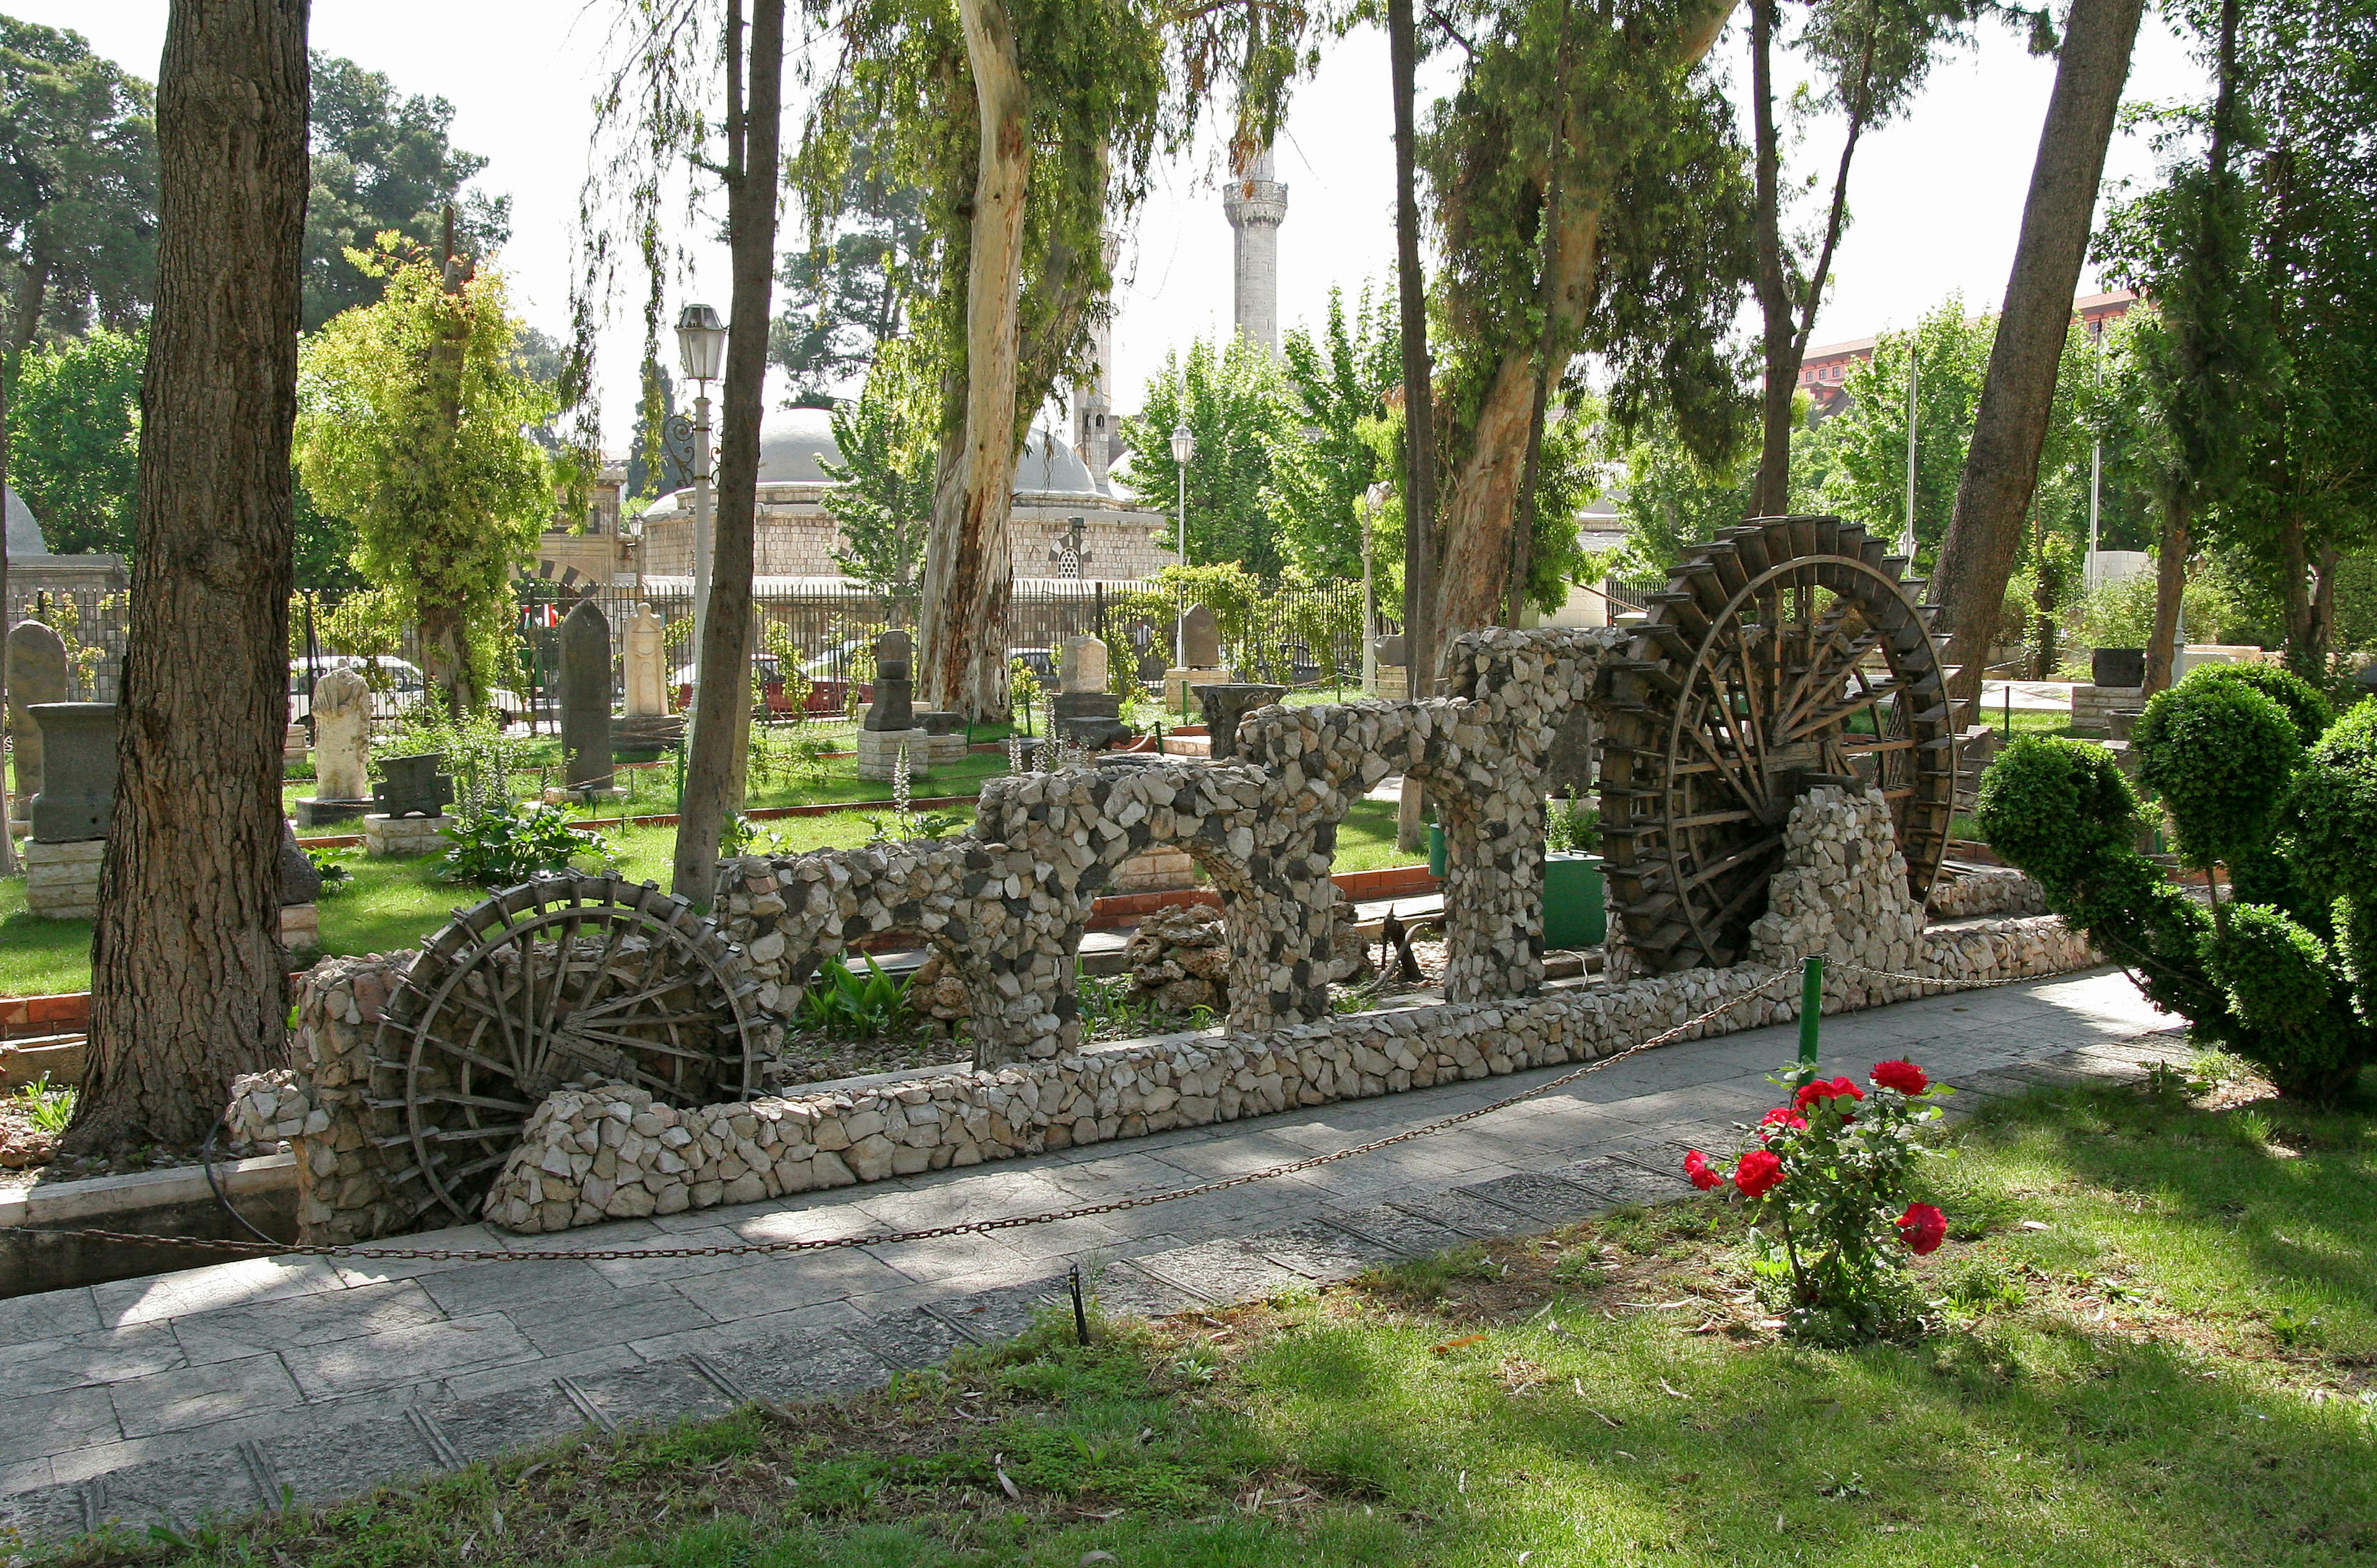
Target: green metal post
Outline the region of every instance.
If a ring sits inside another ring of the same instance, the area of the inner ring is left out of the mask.
[[[1821,956],[1811,956],[1804,960],[1798,1056],[1799,1077],[1803,1083],[1814,1078],[1818,1066],[1822,977],[1822,960]]]

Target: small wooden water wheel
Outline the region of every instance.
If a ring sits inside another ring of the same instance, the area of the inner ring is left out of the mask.
[[[1794,801],[1814,784],[1878,784],[1888,800],[1914,894],[1927,894],[1949,839],[1957,761],[1956,734],[1920,584],[1882,542],[1834,517],[1755,519],[1699,547],[1673,571],[1667,591],[1648,595],[1648,622],[1604,677],[1609,716],[1600,789],[1611,902],[1623,912],[1627,940],[1652,971],[1731,965],[1747,952],[1749,925],[1764,912],[1768,880],[1782,864],[1784,832]]]
[[[463,1221],[478,1218],[478,1203],[539,1103],[556,1087],[623,1082],[680,1108],[749,1096],[759,1087],[746,997],[755,988],[719,928],[680,898],[609,876],[562,874],[507,889],[463,911],[428,940],[390,999],[379,1036],[377,1066],[401,1084],[400,1099],[375,1104],[402,1113],[422,1184],[416,1214],[441,1204]]]

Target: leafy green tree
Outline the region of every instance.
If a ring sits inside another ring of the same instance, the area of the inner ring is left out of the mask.
[[[6,289],[6,344],[22,353],[48,330],[58,337],[80,333],[93,319],[130,331],[144,316],[152,293],[158,226],[158,176],[152,87],[93,54],[81,35],[0,17],[0,281]]]
[[[854,128],[838,200],[818,201],[810,212],[808,244],[782,257],[778,275],[786,297],[770,336],[770,360],[789,372],[794,403],[830,404],[833,391],[870,367],[878,350],[905,335],[912,300],[931,294],[930,245],[921,189],[905,180],[862,129]]]
[[[555,509],[555,463],[526,433],[553,414],[554,397],[522,371],[516,357],[521,328],[508,312],[504,279],[492,269],[448,282],[435,258],[391,242],[374,253],[351,252],[350,262],[385,288],[379,303],[341,313],[303,346],[296,442],[298,469],[317,507],[355,528],[353,564],[369,582],[388,592],[419,628],[427,672],[455,713],[478,709],[513,632],[511,581]]]
[[[1717,530],[1738,524],[1751,512],[1750,485],[1756,454],[1738,450],[1714,467],[1699,459],[1671,430],[1660,427],[1638,433],[1631,441],[1613,427],[1605,427],[1601,436],[1614,472],[1622,477],[1615,503],[1626,524],[1626,545],[1616,565],[1620,575],[1638,582],[1661,581],[1693,545],[1713,538]]]
[[[1132,453],[1133,482],[1148,505],[1167,508],[1177,501],[1179,471],[1169,446],[1174,427],[1185,422],[1197,444],[1187,472],[1188,550],[1192,565],[1235,564],[1260,580],[1278,577],[1288,555],[1274,498],[1274,454],[1302,437],[1280,363],[1267,350],[1233,336],[1218,351],[1209,340],[1197,339],[1185,354],[1174,352],[1146,388],[1141,414],[1122,421],[1122,437]]]
[[[1809,461],[1795,461],[1794,509],[1832,511],[1881,537],[1896,539],[1905,519],[1906,391],[1910,358],[1917,371],[1916,525],[1919,561],[1929,561],[1943,538],[1971,435],[1994,333],[1994,317],[1968,316],[1963,297],[1952,294],[1908,331],[1881,333],[1870,357],[1851,367],[1843,379],[1846,404],[1812,429],[1801,444]]]
[[[1374,296],[1366,285],[1349,321],[1341,291],[1332,288],[1327,319],[1318,338],[1305,327],[1289,329],[1282,343],[1281,365],[1295,421],[1272,451],[1271,500],[1287,560],[1319,581],[1360,578],[1366,495],[1372,485],[1392,476],[1361,426],[1385,413],[1387,394],[1401,383],[1401,345],[1391,298]],[[1372,519],[1374,562],[1401,553],[1400,521],[1389,535]]]
[[[938,442],[938,372],[917,340],[883,343],[858,398],[834,410],[830,423],[842,461],[821,465],[839,485],[827,497],[827,509],[841,525],[842,544],[831,556],[843,573],[892,600],[895,619],[912,615],[932,504],[934,470]]]
[[[509,238],[509,198],[463,190],[486,165],[485,158],[453,148],[448,138],[455,110],[445,98],[402,95],[387,76],[317,50],[311,56],[310,173],[304,263],[305,329],[310,333],[344,309],[379,298],[383,277],[351,260],[351,251],[371,252],[376,233],[394,230],[416,245],[433,249],[439,244],[445,208],[456,208],[456,250],[487,256]]]
[[[54,552],[130,554],[133,541],[141,384],[147,352],[146,335],[100,326],[81,337],[58,341],[23,356],[8,395],[11,449],[10,481],[40,519],[46,542]]]

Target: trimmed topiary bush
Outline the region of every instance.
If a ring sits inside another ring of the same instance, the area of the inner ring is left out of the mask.
[[[2320,739],[2336,717],[2326,697],[2310,682],[2281,666],[2262,664],[2218,664],[2203,666],[2191,673],[2182,684],[2228,682],[2256,690],[2278,704],[2293,724],[2301,745],[2308,748]]]
[[[2183,855],[2200,868],[2226,864],[2230,886],[2216,915],[2134,847],[2140,804],[2107,749],[2085,742],[2029,736],[2013,741],[1979,781],[1979,825],[1993,848],[2042,883],[2050,908],[2082,929],[2159,1005],[2188,1017],[2205,1039],[2255,1062],[2286,1095],[2324,1101],[2342,1094],[2377,1052],[2368,1000],[2377,998],[2377,909],[2360,885],[2377,889],[2377,710],[2339,722],[2305,760],[2302,741],[2288,711],[2252,682],[2192,677],[2153,701],[2135,733],[2145,779],[2159,790]]]

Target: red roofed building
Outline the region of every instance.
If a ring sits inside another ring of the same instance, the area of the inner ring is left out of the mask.
[[[1870,336],[1810,349],[1802,360],[1798,385],[1813,399],[1812,417],[1818,421],[1838,412],[1846,396],[1843,385],[1852,365],[1872,358],[1877,338]],[[2094,336],[2101,336],[2107,324],[2125,314],[2138,299],[2133,291],[2123,289],[2075,298],[2073,311]]]

